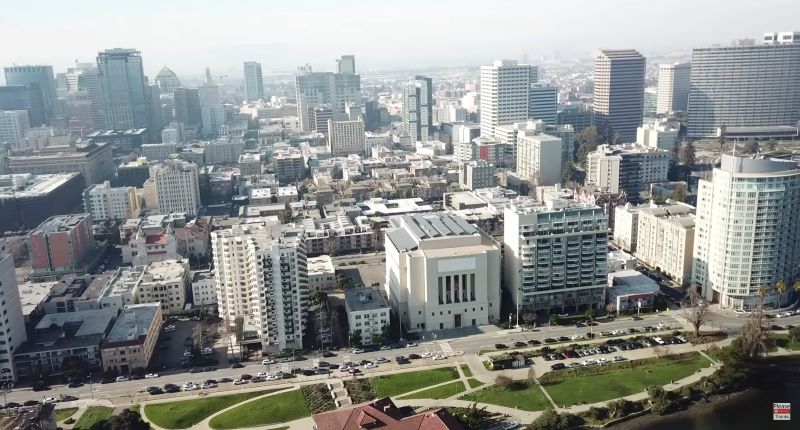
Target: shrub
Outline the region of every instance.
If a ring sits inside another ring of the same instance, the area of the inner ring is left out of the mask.
[[[71,417],[64,421],[64,424],[66,424],[70,425],[75,423],[77,421],[73,418]]]
[[[590,407],[586,414],[589,417],[595,421],[603,421],[609,417],[609,409],[605,407]]]
[[[583,424],[583,420],[579,417],[575,415],[567,413],[565,414],[560,414],[551,409],[547,409],[527,428],[531,430],[566,430]]]
[[[639,411],[643,410],[643,405],[639,402],[634,402],[624,399],[618,399],[608,403],[607,406],[609,412],[609,416],[615,418],[620,418]]]
[[[496,377],[494,383],[495,381],[495,384],[501,387],[506,388],[510,386],[513,382],[512,378],[509,377],[501,374]]]

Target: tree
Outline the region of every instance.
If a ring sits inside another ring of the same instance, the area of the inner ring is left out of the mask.
[[[725,144],[725,137],[726,127],[723,123],[720,127],[720,133],[718,137],[717,138],[717,142],[719,146],[719,149],[720,153],[721,153]]]
[[[549,318],[549,325],[551,326],[555,326],[559,325],[560,319],[561,318],[557,315],[559,314],[551,314]]]
[[[494,379],[495,384],[501,387],[505,388],[511,385],[513,382],[512,378],[502,374],[499,375]]]
[[[616,304],[612,303],[610,303],[605,306],[606,313],[608,314],[612,314],[618,311],[617,310]]]
[[[619,133],[615,133],[614,135],[612,144],[614,145],[618,145],[622,143],[620,134]]]
[[[71,356],[63,358],[61,366],[64,376],[69,380],[83,380],[88,376],[90,369],[89,363],[83,358],[79,356]]]
[[[362,342],[362,330],[358,329],[356,329],[350,333],[350,344],[352,347],[356,347],[361,346]]]
[[[687,166],[691,168],[695,166],[696,160],[696,150],[691,139],[684,144],[680,148],[678,152],[678,161],[682,164]]]
[[[529,325],[536,320],[536,316],[535,313],[531,312],[526,312],[521,315],[521,317],[525,324]]]
[[[694,327],[695,332],[695,336],[699,336],[701,326],[708,322],[711,316],[710,310],[707,302],[700,294],[696,286],[692,286],[687,289],[685,301],[686,303],[684,310],[687,321]]]
[[[466,428],[471,429],[483,427],[484,421],[491,415],[486,409],[486,407],[478,408],[476,403],[472,403],[469,408],[459,409],[454,413],[454,417]]]
[[[746,358],[752,361],[759,357],[763,353],[767,351],[768,331],[765,322],[765,318],[762,309],[760,308],[752,312],[741,328],[741,334],[738,339],[741,343],[741,349]]]
[[[589,153],[593,152],[601,144],[605,143],[606,141],[604,136],[600,134],[597,128],[593,126],[585,129],[575,136],[575,141],[578,145],[577,156],[577,161],[583,166],[585,166],[586,159]]]
[[[243,340],[244,328],[244,320],[243,316],[237,316],[234,321],[234,327],[235,325],[234,332],[237,340],[240,344]]]
[[[528,371],[527,377],[528,381],[532,385],[536,383],[537,376],[536,374],[535,367],[531,366]]]
[[[763,308],[765,298],[768,294],[768,287],[763,284],[758,286],[758,294],[760,298],[760,307]]]
[[[796,294],[800,294],[800,278],[796,279],[793,285],[793,289],[795,293]]]
[[[580,424],[582,420],[578,417],[570,413],[560,414],[552,409],[547,409],[527,428],[531,430],[567,430]]]
[[[566,186],[570,183],[576,181],[575,175],[577,170],[573,163],[570,160],[562,173],[561,182],[561,186]]]
[[[108,417],[107,419],[99,421],[92,425],[91,430],[150,430],[150,425],[142,419],[140,413],[126,409],[121,414]]]
[[[755,154],[759,152],[759,144],[757,140],[751,138],[746,141],[742,149],[744,153],[749,154]]]
[[[792,342],[795,342],[800,341],[800,326],[795,326],[797,327],[792,327],[789,331],[789,335]]]
[[[593,319],[596,315],[596,311],[592,308],[588,309],[587,309],[584,314],[585,315],[587,319]]]
[[[785,282],[781,279],[776,282],[775,289],[776,291],[779,295],[778,302],[778,307],[782,301],[783,295],[787,290],[787,286]]]
[[[682,183],[678,183],[672,193],[670,194],[669,199],[679,202],[686,202],[687,198],[686,186]]]
[[[777,148],[777,142],[774,140],[776,139],[769,139],[767,143],[767,148],[771,151],[775,151]]]

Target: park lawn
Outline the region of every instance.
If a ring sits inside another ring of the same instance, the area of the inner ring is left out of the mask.
[[[484,384],[478,380],[474,378],[470,378],[466,380],[470,388],[475,388],[480,386]]]
[[[250,401],[213,417],[210,421],[210,427],[214,429],[233,429],[247,427],[265,426],[267,425],[285,423],[310,416],[311,414],[300,389],[281,393]]]
[[[76,411],[77,413],[78,408],[66,408],[64,409],[58,409],[55,411],[56,415],[56,421],[58,422],[63,421],[75,414]]]
[[[800,341],[794,341],[790,338],[789,334],[784,333],[782,334],[771,334],[770,336],[774,341],[776,346],[789,350],[794,351],[800,350]]]
[[[370,380],[374,391],[378,398],[389,397],[398,395],[441,383],[459,379],[458,373],[455,368],[448,367],[446,368],[441,368],[395,374],[375,377]]]
[[[260,391],[220,396],[211,396],[203,398],[146,405],[144,412],[149,420],[159,427],[169,429],[182,429],[192,427],[215,413],[234,405],[268,393],[275,390]]]
[[[574,376],[553,382],[544,383],[543,387],[548,393],[556,404],[560,406],[581,403],[594,403],[626,396],[644,391],[648,387],[654,385],[661,386],[689,376],[698,370],[710,366],[709,361],[698,353],[688,358],[677,360],[662,359],[658,362],[629,368],[613,369],[599,373],[580,376]]]
[[[400,399],[442,399],[450,397],[460,393],[466,391],[465,387],[462,381],[458,380],[447,384],[414,393],[406,396],[400,397]]]
[[[536,384],[532,384],[525,381],[516,381],[506,388],[494,385],[458,398],[461,400],[504,406],[512,408],[516,408],[527,411],[541,411],[553,407]]]
[[[461,363],[460,368],[465,377],[470,378],[473,376],[472,372],[468,364],[462,364]]]
[[[92,406],[87,408],[74,425],[73,429],[82,430],[89,430],[96,423],[109,417],[113,408],[101,406]]]

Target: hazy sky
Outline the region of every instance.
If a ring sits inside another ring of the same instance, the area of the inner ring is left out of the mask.
[[[486,63],[496,58],[518,58],[526,52],[531,60],[541,56],[588,57],[595,48],[637,48],[645,55],[681,51],[746,37],[756,38],[766,31],[800,30],[800,0],[455,0],[408,0],[392,1],[370,0],[137,0],[4,0],[0,21],[0,65],[33,63],[52,64],[59,72],[75,61],[94,61],[98,50],[114,47],[133,47],[142,51],[146,73],[151,77],[165,64],[181,75],[200,76],[207,64],[215,74],[241,74],[242,60],[260,60],[264,71],[291,71],[306,61],[319,70],[332,70],[339,54],[355,53],[358,69],[378,68],[382,69]]]

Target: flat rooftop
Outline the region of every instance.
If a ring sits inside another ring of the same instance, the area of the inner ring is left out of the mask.
[[[362,211],[363,215],[368,216],[372,216],[377,214],[388,215],[396,215],[414,212],[428,212],[433,210],[432,206],[425,203],[421,198],[399,199],[390,200],[379,198],[374,198],[356,204]]]
[[[110,344],[136,341],[147,335],[151,324],[158,314],[160,309],[160,303],[146,303],[148,304],[129,305],[125,307],[107,336],[104,344],[107,346],[114,346]]]
[[[615,272],[608,274],[609,285],[608,294],[614,297],[641,294],[654,294],[660,291],[659,285],[653,280],[640,272],[635,270],[624,270]]]
[[[48,195],[72,179],[81,174],[73,171],[73,173],[34,175],[25,173],[19,174],[0,175],[0,199],[5,198],[35,197]]]
[[[49,218],[37,227],[31,234],[53,233],[55,232],[68,231],[72,229],[89,216],[89,214],[84,213],[82,214],[56,215]]]
[[[71,335],[74,337],[86,336],[105,333],[109,325],[116,315],[116,310],[112,309],[94,309],[82,311],[45,314],[41,321],[36,326],[36,330],[44,330],[55,325],[61,327],[68,325],[79,325],[79,328]]]
[[[358,311],[366,311],[390,308],[380,291],[376,288],[355,288],[353,289],[345,289],[344,292],[347,312]]]
[[[179,280],[185,277],[187,268],[185,263],[181,260],[165,260],[161,261],[155,261],[150,263],[145,270],[143,281],[146,282],[160,282],[162,281],[171,282]]]
[[[323,255],[316,257],[307,259],[307,271],[309,275],[315,274],[334,273],[335,269],[333,265],[331,257],[328,255]]]

